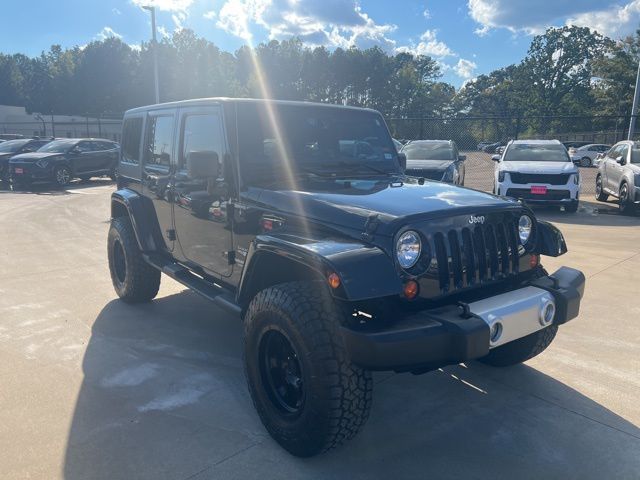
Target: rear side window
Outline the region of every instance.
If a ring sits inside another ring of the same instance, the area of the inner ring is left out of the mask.
[[[125,120],[123,131],[122,154],[122,161],[133,164],[139,164],[139,159],[140,145],[142,133],[143,118],[130,118]]]
[[[222,140],[220,117],[216,114],[194,114],[186,117],[184,121],[183,138],[183,149],[180,161],[180,168],[186,168],[185,166],[187,157],[190,152],[205,151],[209,151],[216,152],[221,160],[223,153],[223,138]]]
[[[174,120],[173,116],[156,116],[149,118],[148,140],[146,149],[147,153],[146,162],[147,165],[155,165],[165,167],[169,167],[171,161],[171,157],[173,141],[173,128]]]

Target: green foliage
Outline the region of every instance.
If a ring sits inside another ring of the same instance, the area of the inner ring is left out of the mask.
[[[162,101],[215,96],[243,96],[327,102],[375,108],[394,118],[481,116],[521,118],[564,115],[623,114],[629,113],[640,50],[640,30],[635,36],[616,43],[588,29],[574,26],[550,29],[533,38],[527,55],[520,63],[496,70],[468,82],[459,90],[439,80],[441,72],[438,62],[427,56],[417,56],[404,52],[391,55],[376,47],[364,50],[338,48],[332,51],[323,47],[307,48],[297,39],[264,43],[252,50],[245,46],[233,53],[225,52],[186,28],[159,43],[159,70]],[[153,57],[150,43],[133,48],[115,37],[107,39],[66,50],[56,44],[36,58],[0,54],[0,104],[24,105],[31,111],[64,114],[121,113],[128,108],[153,103]],[[481,136],[492,135],[498,137],[517,128],[511,119],[506,123],[496,120]],[[544,122],[547,130],[553,131],[553,122]],[[541,129],[530,122],[527,128]]]

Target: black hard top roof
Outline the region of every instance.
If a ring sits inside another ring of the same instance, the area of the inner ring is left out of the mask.
[[[357,107],[332,104],[302,101],[294,101],[266,99],[244,98],[213,97],[209,98],[204,98],[170,102],[134,108],[125,112],[125,116],[130,114],[141,113],[154,110],[169,108],[188,107],[201,106],[226,103],[258,103],[278,105],[285,105],[307,107],[321,107],[345,109],[363,111],[378,112],[372,109]]]

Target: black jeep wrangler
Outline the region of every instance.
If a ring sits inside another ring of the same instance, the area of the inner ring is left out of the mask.
[[[296,102],[226,99],[207,99],[157,105],[128,111],[125,115],[117,191],[112,196],[108,254],[111,276],[118,296],[130,303],[150,301],[157,294],[162,272],[224,308],[237,313],[244,323],[244,361],[251,398],[267,430],[285,449],[297,456],[310,456],[339,445],[356,434],[368,418],[372,397],[371,370],[423,373],[443,366],[476,359],[494,366],[512,365],[528,360],[548,347],[561,324],[577,317],[586,279],[581,272],[564,267],[550,276],[539,263],[540,255],[557,256],[567,252],[562,234],[553,225],[539,220],[522,204],[477,191],[404,175],[404,156],[397,153],[382,116],[374,110]]]

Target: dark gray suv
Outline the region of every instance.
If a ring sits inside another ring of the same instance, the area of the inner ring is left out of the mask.
[[[640,204],[640,142],[622,141],[613,146],[599,164],[596,180],[596,199],[600,201],[606,201],[610,195],[617,198],[621,212],[625,214],[632,214],[637,212]]]

